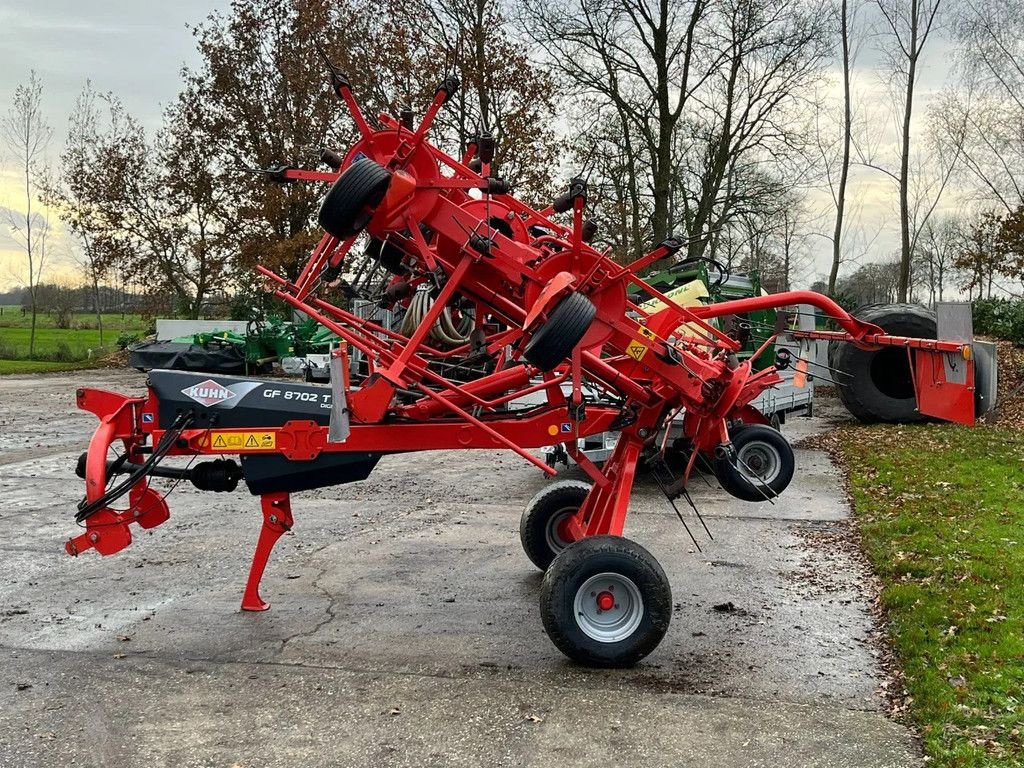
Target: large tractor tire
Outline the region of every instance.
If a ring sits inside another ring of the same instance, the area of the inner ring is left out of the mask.
[[[853,416],[864,423],[904,423],[925,421],[929,419],[917,410],[913,377],[907,350],[901,347],[887,347],[872,351],[859,349],[853,343],[832,341],[828,350],[829,365],[835,373],[838,395]],[[854,312],[856,318],[878,325],[891,335],[931,339],[938,338],[935,312],[914,304],[893,304],[889,305],[871,305]]]

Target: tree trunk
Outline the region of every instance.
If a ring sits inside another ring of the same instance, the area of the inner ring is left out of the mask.
[[[100,299],[100,288],[98,278],[94,273],[93,279],[94,299],[97,324],[99,335],[99,346],[104,347],[103,332],[104,334],[103,327],[101,306]]]
[[[833,235],[833,259],[828,281],[828,294],[834,297],[841,259],[841,244],[844,220],[845,201],[850,159],[852,124],[852,113],[850,79],[850,62],[848,12],[848,0],[842,0],[841,9],[841,33],[844,97],[843,154],[836,203],[836,217]]]
[[[904,115],[902,129],[902,143],[899,184],[901,239],[901,259],[897,298],[898,302],[907,302],[910,284],[911,242],[909,192],[909,161],[911,138],[911,125],[917,61],[919,56],[918,45],[918,37],[920,21],[920,0],[912,0],[910,16],[911,38],[907,60],[908,65]]]
[[[655,158],[653,200],[652,240],[651,247],[656,246],[668,237],[670,226],[669,218],[672,162],[672,143],[675,125],[670,102],[670,90],[671,84],[668,69],[668,18],[670,10],[668,0],[660,0],[660,23],[653,33],[653,44],[657,69],[656,94],[659,121],[658,134],[657,154]]]
[[[30,293],[32,305],[31,310],[31,327],[30,336],[29,359],[34,359],[34,346],[36,331],[37,321],[36,288],[30,277]],[[30,267],[30,276],[31,274],[31,265]]]
[[[474,42],[474,52],[479,80],[478,87],[478,98],[481,117],[484,126],[490,127],[490,100],[487,85],[487,79],[488,67],[487,63],[484,19],[488,0],[477,0],[476,4],[473,34]]]

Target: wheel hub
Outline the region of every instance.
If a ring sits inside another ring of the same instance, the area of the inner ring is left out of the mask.
[[[764,484],[770,484],[780,474],[783,461],[774,447],[764,442],[753,441],[742,446],[738,452],[737,457],[740,471],[749,478]]]
[[[545,536],[548,546],[552,552],[560,552],[574,541],[571,530],[571,520],[577,509],[567,508],[554,513],[551,518],[545,530]]]
[[[574,602],[574,613],[577,624],[583,633],[592,639],[604,643],[615,643],[629,638],[639,627],[645,612],[640,590],[632,580],[622,574],[607,572],[588,578],[577,590]]]

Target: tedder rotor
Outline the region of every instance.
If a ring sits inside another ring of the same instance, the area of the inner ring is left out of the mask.
[[[531,450],[561,444],[590,480],[553,482],[529,502],[521,522],[522,544],[531,561],[544,571],[540,610],[548,636],[566,655],[585,665],[630,666],[653,650],[668,630],[672,607],[670,587],[661,566],[642,546],[622,537],[639,458],[664,454],[667,425],[681,421],[687,459],[663,486],[670,499],[683,495],[697,459],[708,461],[729,494],[753,502],[782,494],[793,475],[793,451],[749,403],[780,380],[775,366],[753,367],[775,337],[741,362],[724,318],[771,308],[810,304],[834,319],[839,330],[809,335],[850,342],[866,352],[899,347],[910,362],[919,411],[937,418],[974,423],[974,370],[969,343],[891,336],[815,292],[794,291],[684,308],[638,275],[684,248],[686,242],[671,237],[625,266],[591,244],[595,226],[586,218],[587,184],[577,177],[549,207],[538,211],[515,198],[506,182],[493,172],[494,141],[486,132],[471,141],[461,159],[446,154],[426,140],[431,123],[459,85],[455,77],[443,81],[418,127],[410,114],[378,116],[375,127],[362,113],[345,78],[334,71],[331,84],[350,112],[360,139],[345,153],[326,152],[334,167],[325,172],[278,168],[269,173],[279,182],[311,181],[330,184],[318,218],[326,233],[294,280],[258,266],[273,295],[332,330],[343,342],[333,355],[331,386],[153,370],[145,397],[130,397],[95,389],[78,390],[77,404],[101,420],[78,469],[87,487],[76,517],[84,531],[66,543],[67,552],[113,554],[132,543],[132,524],[151,529],[169,519],[168,505],[149,477],[187,478],[200,489],[231,492],[242,479],[261,501],[263,521],[242,601],[243,610],[266,610],[258,589],[273,546],[293,524],[291,493],[366,479],[383,455],[419,450],[508,448],[550,475],[556,473]],[[349,272],[357,244],[389,276],[371,299],[387,312],[408,313],[415,302],[416,321],[395,329],[324,299]],[[610,431],[620,434],[612,456],[599,468],[578,449],[578,438]],[[658,301],[652,311],[627,298],[631,283]],[[184,469],[160,464],[166,456],[211,457]],[[114,460],[107,455],[118,441],[124,448]],[[362,367],[352,372],[348,356],[358,356]],[[111,506],[126,495],[126,507]]]

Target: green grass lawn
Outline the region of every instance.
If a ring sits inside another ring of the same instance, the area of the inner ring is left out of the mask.
[[[851,427],[840,430],[842,452],[849,468],[850,488],[866,551],[883,583],[882,601],[889,618],[891,639],[904,668],[911,701],[910,712],[922,732],[926,753],[934,766],[1024,766],[1024,432],[986,427],[967,428],[953,425],[927,425],[914,427]]]
[[[71,323],[72,328],[62,329],[55,327],[54,317],[41,312],[37,317],[37,325],[35,339],[35,362],[66,363],[88,361],[90,349],[94,357],[114,350],[117,339],[123,333],[145,335],[149,324],[138,315],[112,313],[103,315],[103,344],[101,345],[96,315],[76,314]],[[31,315],[23,315],[18,307],[4,306],[0,315],[0,359],[10,362],[23,361],[29,356],[31,329]],[[22,372],[29,372],[29,367],[23,367]]]
[[[29,360],[12,360],[0,359],[0,375],[40,373],[51,373],[83,369],[91,367],[88,361],[67,363]]]

